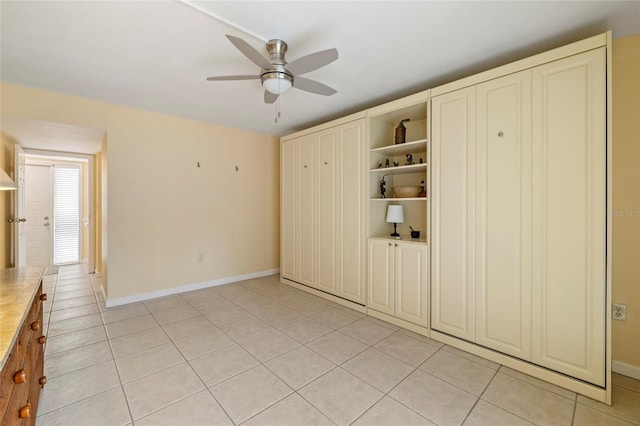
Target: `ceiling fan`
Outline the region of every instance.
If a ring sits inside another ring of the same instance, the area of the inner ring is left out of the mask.
[[[265,57],[241,38],[226,35],[233,45],[250,60],[261,68],[259,75],[239,75],[208,77],[207,81],[220,81],[260,79],[265,89],[264,96],[264,102],[268,104],[274,103],[280,94],[285,93],[293,87],[316,94],[328,96],[338,93],[335,89],[314,80],[302,77],[300,75],[316,70],[338,59],[338,51],[334,48],[316,52],[297,59],[289,63],[285,61],[284,55],[287,50],[287,45],[284,41],[277,39],[270,40],[266,45],[266,49],[270,55],[270,60]]]

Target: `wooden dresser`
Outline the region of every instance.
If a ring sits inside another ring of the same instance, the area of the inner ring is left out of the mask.
[[[46,377],[43,372],[45,335],[43,327],[43,301],[47,299],[47,295],[42,293],[42,283],[44,267],[25,267],[0,270],[0,367],[1,371],[0,382],[0,424],[8,426],[13,425],[35,425],[40,390],[46,382]]]

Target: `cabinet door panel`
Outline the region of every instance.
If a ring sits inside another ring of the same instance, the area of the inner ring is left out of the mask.
[[[605,381],[606,225],[606,127],[605,49],[601,48],[547,64],[533,69],[533,165],[533,340],[534,344],[533,361],[544,366],[601,386]]]
[[[478,85],[476,89],[477,102],[476,157],[476,343],[528,360],[531,354],[531,166],[531,71],[527,70]]]
[[[283,277],[293,280],[298,280],[297,241],[297,187],[298,147],[297,140],[290,140],[282,143],[281,148],[281,273]]]
[[[314,226],[315,216],[314,187],[314,140],[313,136],[307,136],[299,139],[299,187],[298,191],[299,203],[299,223],[298,236],[299,254],[298,258],[299,262],[299,282],[307,285],[314,286],[315,280],[315,237]]]
[[[365,220],[364,209],[364,163],[363,159],[364,139],[364,119],[338,127],[340,134],[338,156],[339,163],[338,174],[338,202],[339,234],[338,257],[341,263],[338,267],[339,275],[339,295],[355,302],[364,303],[364,255],[364,224]]]
[[[427,245],[395,243],[394,266],[395,272],[395,316],[418,325],[427,326]]]
[[[368,300],[367,307],[390,315],[394,315],[394,290],[393,286],[394,268],[393,255],[394,251],[392,243],[384,240],[370,240],[368,246]]]
[[[318,243],[318,278],[317,283],[319,288],[337,295],[336,274],[336,234],[337,230],[336,223],[336,180],[335,165],[337,137],[337,133],[335,129],[330,130],[317,135],[318,156],[316,164],[317,170],[317,204],[318,220],[316,230],[316,236]]]
[[[432,98],[432,149],[431,154],[432,204],[432,252],[432,328],[468,340],[475,340],[474,263],[474,229],[473,212],[474,208],[475,120],[475,88],[471,87]]]

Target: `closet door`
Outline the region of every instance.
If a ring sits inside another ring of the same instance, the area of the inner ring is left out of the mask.
[[[299,163],[298,168],[299,172],[299,214],[298,221],[299,225],[297,234],[299,251],[298,259],[299,265],[299,282],[306,285],[315,286],[315,234],[314,230],[315,218],[314,181],[315,177],[314,150],[315,148],[313,135],[299,138]]]
[[[605,49],[601,48],[563,59],[533,69],[533,287],[533,359],[536,363],[603,387],[605,379],[606,263],[606,71]]]
[[[281,271],[282,277],[295,281],[298,279],[297,240],[297,210],[298,164],[298,139],[293,139],[281,143]]]
[[[394,248],[393,243],[387,240],[375,239],[370,239],[368,243],[368,299],[367,304],[368,308],[390,315],[394,315]]]
[[[476,243],[476,343],[521,358],[529,360],[531,356],[531,105],[531,71],[528,70],[493,80],[476,86]]]
[[[432,98],[431,205],[431,248],[432,324],[433,329],[472,341],[475,337],[474,235],[475,171],[475,87],[470,87]]]
[[[426,327],[427,323],[427,246],[422,244],[415,244],[398,242],[394,244],[395,251],[394,255],[395,283],[395,316],[418,325]]]
[[[336,192],[337,202],[337,217],[338,221],[337,256],[339,260],[337,267],[339,296],[355,302],[365,304],[365,266],[364,262],[365,252],[365,244],[364,161],[364,119],[338,126],[337,173],[338,188]]]
[[[336,236],[337,232],[336,213],[336,192],[337,188],[336,175],[336,160],[337,132],[335,128],[317,134],[317,144],[318,154],[316,162],[317,174],[317,191],[316,189],[318,218],[316,229],[316,238],[318,242],[317,270],[318,272],[317,287],[322,290],[334,294],[338,293],[336,281]]]

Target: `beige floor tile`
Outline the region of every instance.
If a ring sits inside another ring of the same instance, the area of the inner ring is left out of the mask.
[[[310,316],[315,320],[317,320],[325,325],[334,329],[338,329],[356,321],[361,318],[361,317],[352,313],[337,309],[329,306],[325,304],[328,308],[328,309],[315,314]]]
[[[612,388],[612,404],[611,406],[598,402],[586,397],[579,395],[577,400],[579,404],[582,404],[599,411],[625,420],[635,424],[640,424],[640,393],[614,385]]]
[[[440,350],[432,356],[423,364],[418,368],[428,373],[479,397],[496,373],[496,371],[490,368],[461,357],[455,354],[446,351]]]
[[[175,346],[170,342],[151,348],[147,349],[125,357],[117,358],[116,363],[123,383],[127,383],[168,368],[185,362],[185,359]]]
[[[271,329],[262,333],[240,342],[240,345],[257,359],[261,362],[265,362],[292,350],[300,346],[300,344],[283,333],[275,329]]]
[[[278,308],[283,308],[283,306],[267,298],[260,296],[251,297],[251,298],[235,300],[234,302],[239,306],[256,316],[263,313],[274,310]]]
[[[212,386],[220,382],[245,371],[259,364],[258,361],[245,350],[237,344],[233,344],[198,358],[191,360],[190,363],[194,369],[202,379],[208,387]]]
[[[354,421],[353,426],[396,426],[400,425],[405,426],[434,426],[436,425],[419,414],[389,397],[386,396],[372,407],[355,422]]]
[[[52,304],[51,310],[53,311],[86,305],[89,304],[96,303],[96,297],[92,295],[90,296],[78,297],[76,298],[57,301],[55,299]]]
[[[198,316],[202,315],[189,305],[180,306],[180,307],[165,309],[152,313],[157,322],[161,325],[163,325]]]
[[[326,426],[333,426],[332,422],[310,404],[297,394],[294,393],[280,401],[253,417],[243,424],[243,426],[266,426],[270,425],[285,426],[298,426],[303,425]]]
[[[124,320],[149,314],[149,312],[146,308],[143,303],[139,302],[119,307],[109,308],[102,312],[103,320],[105,324],[109,324],[115,322]]]
[[[298,393],[338,425],[347,425],[351,423],[381,398],[383,394],[370,385],[341,368],[337,367],[299,390]]]
[[[335,331],[319,338],[305,345],[336,364],[340,364],[351,358],[366,349],[368,346],[363,343],[341,333],[337,331]]]
[[[483,394],[482,399],[508,411],[533,423],[540,424],[571,424],[574,406],[574,401],[529,383],[499,372],[494,378]]]
[[[61,291],[64,287],[56,289],[55,295],[54,297],[54,301],[61,301],[74,298],[90,296],[95,298],[94,291],[89,284],[87,288],[75,289],[69,289],[69,291]]]
[[[312,301],[298,305],[293,305],[292,308],[297,311],[306,316],[312,316],[319,313],[332,309],[331,307],[322,301],[318,300],[316,301]]]
[[[400,327],[383,320],[370,316],[365,316],[364,319],[374,324],[396,331],[400,329]]]
[[[303,346],[284,354],[264,364],[273,372],[291,387],[296,390],[309,383],[335,367],[335,364],[329,361],[315,352]]]
[[[579,403],[576,406],[573,422],[573,426],[629,426],[634,424],[589,407]]]
[[[403,361],[412,366],[417,367],[439,350],[436,347],[400,333],[396,332],[375,345],[375,348],[385,353]]]
[[[390,335],[395,331],[369,321],[365,317],[359,320],[339,329],[340,332],[347,335],[368,345],[374,345]]]
[[[117,358],[133,354],[146,349],[164,344],[170,341],[170,340],[166,334],[160,327],[156,326],[156,327],[130,334],[117,338],[111,340],[112,349],[115,357]]]
[[[59,285],[54,285],[52,289],[51,287],[47,288],[46,292],[52,294],[56,293],[56,296],[60,294],[81,290],[85,290],[88,289],[92,290],[92,293],[88,293],[93,295],[93,288],[90,282],[80,282],[76,283],[68,284],[63,286]],[[43,286],[43,292],[45,289]]]
[[[191,306],[199,312],[204,314],[234,307],[236,306],[230,301],[212,292],[211,294],[200,298],[188,299],[183,296]]]
[[[424,343],[425,343],[429,344],[438,348],[440,348],[444,346],[444,344],[435,340],[429,338],[417,333],[402,328],[398,330],[398,333],[411,337]]]
[[[55,311],[51,313],[51,321],[59,321],[83,316],[93,314],[99,313],[99,309],[97,303],[93,303],[87,305]]]
[[[502,373],[521,380],[537,386],[552,392],[569,399],[576,400],[576,393],[552,384],[547,382],[509,368],[505,366],[501,366],[499,370]]]
[[[205,314],[205,317],[217,326],[221,326],[227,324],[238,321],[254,318],[252,314],[241,308],[234,305],[230,305],[232,306],[228,308],[211,311]]]
[[[304,315],[296,310],[273,303],[275,306],[260,311],[256,311],[255,314],[257,317],[271,324],[277,324],[285,322],[298,320],[304,318]]]
[[[277,328],[296,340],[301,343],[304,344],[316,339],[333,331],[334,330],[310,318],[304,318],[284,323],[277,324]]]
[[[183,363],[165,370],[161,371],[124,385],[125,392],[133,418],[136,420],[153,412],[196,393],[204,388],[202,382],[191,368],[188,363]]]
[[[204,390],[170,405],[136,421],[136,426],[165,426],[188,425],[196,426],[200,425],[233,426],[233,424],[224,411],[213,397],[208,390]]]
[[[199,334],[205,330],[212,330],[216,328],[212,323],[203,316],[199,315],[191,318],[186,319],[163,325],[162,328],[172,340],[175,340],[188,337],[194,335]]]
[[[342,364],[342,368],[346,369],[353,374],[384,393],[389,391],[411,373],[415,368],[374,348],[369,348]]]
[[[105,425],[118,426],[123,426],[131,423],[131,419],[123,390],[120,386],[112,389],[40,416],[38,416],[36,426],[72,426],[76,425],[89,426],[101,426]]]
[[[236,343],[217,328],[207,328],[196,334],[182,339],[175,340],[174,343],[182,353],[187,360],[193,359],[230,345]]]
[[[110,347],[107,341],[102,341],[66,351],[51,355],[47,355],[45,362],[45,370],[46,374],[49,379],[78,370],[113,359]]]
[[[241,423],[292,393],[292,389],[266,368],[260,365],[215,386],[210,390],[231,418],[237,424]]]
[[[158,326],[158,324],[150,314],[141,316],[115,322],[105,325],[109,338],[113,339],[130,334],[153,328]]]
[[[267,322],[255,317],[246,319],[226,324],[220,326],[223,332],[236,341],[244,340],[254,336],[272,328]]]
[[[103,325],[98,326],[72,332],[57,336],[47,336],[47,339],[45,347],[45,352],[47,356],[73,349],[90,344],[107,340],[107,336]]]
[[[639,380],[626,376],[616,373],[612,373],[612,381],[613,385],[631,390],[636,392],[640,392],[640,380]]]
[[[80,370],[50,379],[41,392],[38,410],[38,414],[44,414],[106,391],[120,386],[120,383],[114,361],[108,361]]]
[[[443,345],[442,350],[455,354],[469,360],[485,366],[494,369],[492,370],[497,370],[500,368],[500,364],[485,359],[467,352],[447,345]]]
[[[438,425],[460,425],[478,399],[473,395],[430,375],[419,370],[416,370],[400,384],[389,393],[390,396]]]
[[[465,426],[524,426],[531,425],[533,424],[507,411],[493,405],[483,400],[479,400],[463,424]]]
[[[187,302],[178,295],[173,295],[145,301],[143,303],[151,313],[155,313],[162,310],[185,306],[187,305]]]
[[[97,326],[102,325],[102,319],[100,314],[90,314],[85,316],[56,321],[50,324],[48,331],[48,336],[54,336]]]

